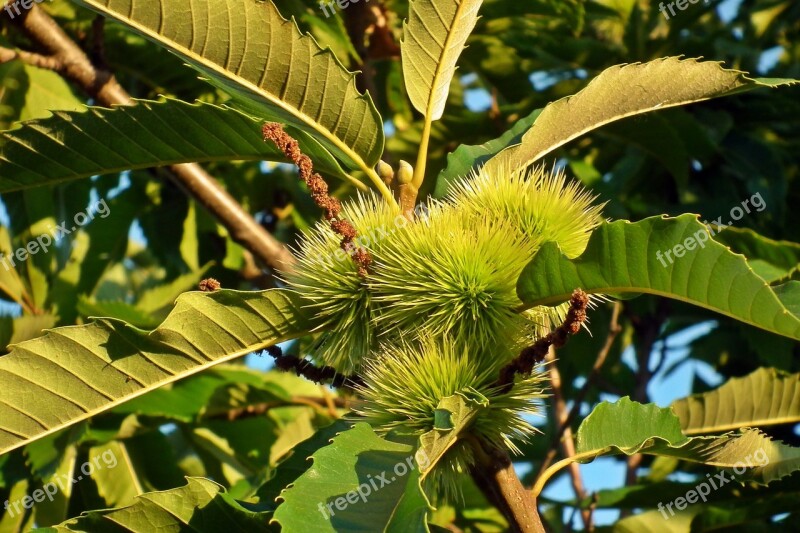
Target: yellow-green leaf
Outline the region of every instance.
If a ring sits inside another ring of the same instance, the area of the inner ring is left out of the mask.
[[[644,63],[617,65],[606,69],[579,92],[548,104],[518,144],[508,147],[490,160],[486,165],[502,167],[504,163],[512,168],[526,166],[559,147],[587,132],[614,121],[638,114],[692,103],[762,87],[773,87],[798,83],[791,79],[750,79],[743,71],[724,69],[719,62],[702,62],[695,59],[682,59],[678,57],[669,57]]]
[[[302,308],[303,302],[294,293],[284,290],[245,292],[223,290],[212,293],[188,292],[178,298],[175,308],[161,325],[151,332],[142,331],[118,320],[101,319],[87,325],[55,328],[42,337],[13,346],[9,354],[0,358],[0,455],[32,441],[105,411],[154,389],[213,366],[308,332],[313,327]]]
[[[602,455],[615,454],[632,455],[638,453],[671,457],[722,468],[732,468],[734,473],[725,473],[728,482],[745,477],[759,483],[766,484],[800,470],[800,449],[773,440],[756,429],[745,428],[739,432],[729,433],[718,436],[688,437],[682,433],[678,417],[669,408],[660,408],[654,404],[641,404],[624,397],[614,403],[602,402],[583,420],[576,434],[576,454],[559,462],[547,469],[538,479],[533,489],[534,496],[540,494],[545,483],[553,474],[572,462],[588,462]]]
[[[49,530],[57,532],[82,531],[127,531],[135,533],[151,533],[155,530],[164,531],[229,531],[266,532],[273,530],[267,525],[268,514],[254,512],[244,508],[230,496],[222,486],[208,479],[189,477],[187,485],[167,491],[151,492],[138,496],[132,505],[116,509],[92,511],[81,516],[67,521]]]
[[[384,139],[381,119],[371,99],[357,90],[354,77],[329,50],[323,50],[311,36],[301,33],[294,21],[285,20],[271,1],[234,0],[77,0],[84,5],[135,30],[151,40],[168,48],[234,97],[240,108],[261,118],[289,124],[301,132],[314,133],[314,140],[303,136],[299,139],[303,148],[318,141],[351,168],[371,173],[383,150]]]
[[[549,242],[543,245],[524,269],[518,281],[517,292],[526,307],[557,304],[568,300],[573,290],[578,287],[591,294],[650,294],[679,300],[711,310],[743,322],[800,341],[800,282],[791,281],[779,286],[771,286],[754,272],[743,256],[733,253],[726,247],[710,238],[709,229],[697,220],[697,215],[685,214],[675,218],[651,217],[637,222],[619,221],[601,224],[592,234],[584,252],[574,259],[566,258],[555,243]]]
[[[790,374],[769,368],[760,368],[745,377],[731,379],[717,389],[678,400],[672,404],[672,409],[680,419],[683,432],[688,435],[706,434],[732,430],[742,427],[761,427],[771,425],[796,423],[800,422],[800,374]]]
[[[442,116],[449,91],[450,83],[455,73],[457,61],[478,19],[478,12],[483,0],[411,0],[409,8],[409,19],[404,25],[404,38],[401,44],[401,51],[406,88],[412,104],[430,121],[438,120]]]

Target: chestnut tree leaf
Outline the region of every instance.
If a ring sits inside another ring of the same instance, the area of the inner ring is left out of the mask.
[[[228,107],[199,102],[192,104],[173,99],[159,101],[136,100],[138,105],[118,107],[113,109],[90,107],[80,112],[55,111],[51,117],[24,122],[17,129],[0,133],[0,193],[92,176],[180,163],[238,160],[267,160],[284,161],[284,156],[273,144],[264,142],[261,132],[261,120]],[[308,156],[313,157],[320,171],[341,178],[346,176],[340,165],[327,150],[312,146]]]
[[[405,85],[410,99],[415,108],[430,122],[442,118],[451,82],[455,73],[457,60],[464,48],[467,39],[477,23],[478,13],[483,0],[411,0],[409,4],[409,18],[404,24],[404,37],[401,43],[401,52]]]
[[[488,400],[482,395],[473,389],[463,391],[441,399],[434,413],[435,421],[433,429],[420,436],[420,447],[416,453],[417,464],[421,466],[421,479],[425,477],[437,464],[442,457],[456,444],[463,433],[467,432],[471,424],[481,409],[488,407]]]
[[[270,532],[276,530],[268,525],[269,513],[250,511],[234,500],[222,486],[208,479],[189,477],[187,485],[171,490],[145,493],[138,496],[131,505],[115,509],[91,511],[54,527],[43,530],[52,532],[89,531],[101,533],[123,531],[135,533],[151,533],[155,528],[166,531],[190,530],[203,532],[226,531]]]
[[[715,240],[731,248],[734,252],[742,254],[748,258],[748,263],[758,275],[771,284],[781,283],[796,278],[800,272],[800,244],[790,241],[769,239],[748,228],[733,227],[729,226],[714,236]]]
[[[800,419],[800,373],[790,374],[775,369],[762,367],[744,377],[732,378],[717,389],[676,400],[671,407],[680,420],[683,433],[687,435],[696,435],[728,431],[742,427],[760,427],[770,425],[799,423]]]
[[[644,113],[740,93],[760,88],[796,84],[794,79],[748,78],[745,72],[723,68],[719,62],[667,57],[643,63],[623,64],[607,68],[576,94],[557,100],[523,118],[514,126],[514,130],[530,125],[524,135],[505,135],[495,141],[474,147],[474,166],[488,159],[485,164],[491,168],[515,168],[529,165],[571,140],[611,122]],[[453,179],[453,173],[464,174],[463,153],[452,162],[457,164],[445,170],[440,176],[440,180]]]
[[[697,215],[685,214],[674,218],[656,216],[637,222],[619,221],[603,223],[593,232],[583,253],[574,259],[566,258],[555,243],[548,242],[538,250],[533,259],[524,269],[518,281],[517,292],[525,307],[555,305],[568,300],[574,289],[580,288],[588,293],[609,295],[631,293],[651,294],[678,300],[708,309],[773,333],[800,340],[800,282],[792,281],[773,287],[753,271],[745,258],[712,239],[708,228],[699,222]]]
[[[359,92],[355,84],[355,75],[347,70],[329,49],[322,49],[312,37],[301,32],[294,21],[284,19],[272,1],[240,0],[78,0],[78,3],[126,26],[168,49],[206,76],[214,84],[233,96],[237,107],[263,120],[271,120],[287,124],[291,129],[314,136],[298,135],[302,150],[307,151],[315,141],[342,161],[348,169],[364,171],[380,181],[372,168],[383,153],[384,138],[382,121],[370,97]]]
[[[716,436],[687,437],[681,430],[680,419],[668,408],[661,408],[654,404],[642,404],[632,401],[626,396],[614,403],[606,402],[599,403],[582,422],[575,436],[575,455],[548,468],[537,481],[533,489],[534,495],[538,495],[549,478],[563,467],[572,462],[589,462],[600,456],[615,454],[633,455],[638,453],[675,458],[733,470],[724,474],[727,483],[739,479],[749,479],[764,485],[800,470],[800,448],[792,447],[772,439],[756,429],[746,428],[739,431]]]
[[[0,455],[110,409],[159,387],[244,355],[310,332],[313,327],[300,298],[291,291],[275,290],[252,292],[221,290],[212,293],[190,292],[179,296],[175,307],[162,324],[153,331],[144,331],[115,319],[98,319],[86,325],[54,328],[40,338],[13,345],[9,354],[0,358]]]
[[[282,502],[275,511],[274,520],[286,531],[338,532],[428,532],[426,520],[430,506],[420,486],[419,470],[415,467],[413,446],[386,440],[376,435],[369,425],[362,422],[334,437],[330,445],[318,449],[312,456],[313,464],[281,494]]]

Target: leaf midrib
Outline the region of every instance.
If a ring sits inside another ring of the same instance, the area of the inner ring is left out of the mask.
[[[170,39],[155,32],[135,21],[128,15],[124,15],[127,24],[158,44],[170,43],[171,52],[180,50],[182,54],[194,60],[225,78],[232,80],[265,99],[292,115],[297,117],[313,130],[317,131],[359,165],[360,168],[372,178],[374,171],[368,167],[362,158],[327,128],[299,109],[289,105],[253,83],[239,76],[217,64],[210,61]],[[301,37],[311,39],[314,44],[318,46],[316,40],[310,35],[301,33],[298,28]],[[113,11],[109,8],[98,8],[93,9],[105,15],[104,11]],[[94,6],[93,0],[84,0],[90,6]],[[283,20],[282,24],[292,24],[291,20]],[[277,11],[273,4],[276,13],[281,19],[283,18]]]
[[[744,427],[750,427],[759,428],[765,426],[776,425],[788,423],[794,423],[800,421],[800,416],[784,416],[780,417],[775,417],[751,419],[745,420],[738,423],[734,422],[726,424],[704,426],[702,427],[693,427],[689,429],[682,428],[684,435],[696,435],[730,431],[740,429]]]
[[[426,121],[432,121],[431,117],[433,109],[433,105],[438,86],[438,81],[444,70],[443,66],[444,64],[443,58],[446,57],[450,50],[450,45],[456,33],[456,24],[461,18],[463,9],[468,0],[460,0],[454,16],[451,22],[450,29],[447,33],[441,52],[438,56],[435,73],[431,85],[431,89],[426,107]],[[435,5],[435,2],[432,3],[433,8],[438,10]]]
[[[170,384],[206,370],[219,364],[225,363],[242,356],[294,338],[309,334],[311,330],[293,331],[278,337],[249,346],[203,364],[194,366],[190,369],[179,374],[170,375],[166,378],[153,383],[149,383],[138,391],[107,403],[103,403],[101,407],[88,411],[79,417],[73,418],[61,424],[49,428],[45,431],[38,433],[32,437],[28,437],[10,447],[0,450],[0,455],[2,455],[71,426],[78,422],[108,411],[126,402],[164,386]]]
[[[589,289],[583,289],[589,294],[608,294],[612,296],[616,293],[634,293],[639,292],[667,298],[684,302],[699,307],[703,308],[753,326],[759,329],[764,329],[763,325],[758,324],[750,320],[746,320],[741,317],[732,314],[726,310],[710,306],[699,300],[693,300],[681,295],[674,293],[656,290],[649,287],[629,286],[622,287],[612,286],[605,286],[601,288]],[[549,306],[559,304],[569,300],[572,293],[563,292],[565,293],[554,294],[546,298],[536,299],[534,304],[525,303],[514,310],[519,313],[537,306]],[[777,302],[783,307],[783,314],[792,318],[794,317],[785,307],[781,301],[776,297]],[[787,335],[776,331],[776,333],[792,338]]]

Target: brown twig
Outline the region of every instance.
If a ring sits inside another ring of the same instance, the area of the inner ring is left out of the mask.
[[[326,387],[320,384],[319,388],[322,395],[325,403],[328,409],[328,414],[333,418],[337,418],[336,408],[337,406],[334,398]]]
[[[400,58],[400,49],[394,38],[387,16],[387,11],[385,6],[378,4],[371,4],[363,3],[352,3],[344,12],[345,26],[351,41],[361,61],[358,65],[352,65],[350,69],[357,72],[357,87],[362,91],[368,91],[373,97],[377,94],[375,80],[376,70],[375,65],[376,61]]]
[[[134,104],[131,97],[118,83],[112,73],[96,67],[81,49],[48,14],[36,5],[10,21],[47,55],[41,55],[23,51],[13,52],[16,59],[55,71],[84,90],[93,99],[105,106]],[[253,219],[225,189],[197,163],[185,163],[168,166],[169,175],[179,186],[213,214],[229,232],[232,238],[273,269],[289,270],[296,260],[286,246],[275,238]],[[4,56],[9,57],[9,51],[5,48]]]
[[[313,164],[310,158],[300,150],[299,143],[284,130],[281,124],[273,122],[268,122],[263,125],[262,131],[265,141],[273,142],[284,155],[298,167],[300,179],[308,186],[313,200],[324,211],[324,215],[334,232],[342,237],[340,247],[352,257],[357,266],[358,272],[361,277],[366,277],[372,260],[370,253],[364,248],[355,246],[353,241],[357,235],[356,230],[352,224],[341,217],[341,205],[339,201],[328,194],[328,186],[320,174],[313,172]]]
[[[603,345],[597,356],[590,372],[587,376],[585,382],[573,401],[573,405],[565,420],[559,424],[556,432],[553,436],[547,454],[539,467],[536,478],[550,466],[557,453],[558,445],[564,435],[566,428],[570,427],[580,411],[581,405],[593,383],[599,375],[599,372],[603,365],[617,336],[621,332],[621,328],[618,322],[621,309],[621,304],[615,301],[610,325],[609,332]]]
[[[532,371],[534,366],[543,360],[551,346],[555,349],[562,347],[566,342],[568,336],[577,333],[586,318],[586,310],[589,300],[588,296],[581,288],[577,288],[573,291],[570,301],[570,306],[564,323],[546,336],[538,340],[532,345],[523,349],[517,357],[500,370],[497,386],[507,390],[512,388],[515,374],[526,375]]]
[[[327,383],[334,387],[341,388],[353,389],[364,385],[363,379],[357,375],[348,376],[338,373],[333,367],[327,366],[318,367],[309,361],[305,359],[290,355],[284,355],[278,346],[272,346],[267,348],[267,352],[275,359],[276,368],[282,371],[294,371],[296,375],[301,376],[318,384]]]
[[[0,64],[16,60],[19,60],[25,63],[39,68],[51,70],[58,72],[62,67],[62,63],[55,58],[21,50],[14,50],[4,47],[0,47]]]
[[[554,407],[558,418],[566,418],[566,408],[561,390],[561,384],[560,375],[554,361],[555,349],[562,347],[566,342],[569,336],[578,332],[586,318],[586,311],[589,301],[588,295],[581,288],[577,288],[573,291],[570,301],[570,306],[563,324],[544,337],[538,340],[532,345],[522,350],[518,357],[501,369],[497,384],[502,390],[509,390],[513,385],[515,374],[525,375],[529,374],[535,365],[543,361],[546,357],[550,358],[549,370],[552,388],[554,392]],[[579,472],[572,471],[576,494],[585,494]],[[588,526],[591,522],[591,516],[584,516],[584,523]],[[567,446],[565,453],[574,455],[574,446],[571,451]],[[542,521],[538,521],[538,526],[543,531]]]
[[[668,315],[669,302],[663,299],[659,299],[655,314],[643,316],[627,315],[639,342],[635,346],[636,350],[637,370],[635,376],[635,387],[631,396],[633,400],[642,403],[647,403],[648,399],[647,388],[654,373],[650,368],[650,360],[654,345],[660,336],[662,326]],[[637,471],[643,458],[642,454],[634,454],[627,458],[626,465],[626,486],[635,484],[637,477]],[[632,514],[631,510],[622,509],[619,516],[623,518]]]
[[[563,439],[559,445],[565,458],[573,457],[576,453],[572,435],[571,427],[566,423],[567,417],[567,410],[560,373],[555,362],[555,353],[552,345],[545,358],[549,375],[553,399],[552,405],[558,425],[563,428]],[[573,461],[568,466],[574,492],[578,501],[582,501],[587,494],[582,479],[579,465]],[[581,509],[581,514],[585,529],[591,531],[591,511]]]

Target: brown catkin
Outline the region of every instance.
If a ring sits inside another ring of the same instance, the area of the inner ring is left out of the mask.
[[[346,252],[350,252],[357,234],[356,230],[350,222],[341,218],[341,205],[339,201],[328,194],[328,185],[318,173],[313,172],[313,165],[311,159],[300,151],[299,143],[285,131],[280,123],[268,122],[263,125],[262,130],[264,140],[273,142],[285,155],[292,162],[298,167],[300,179],[307,185],[313,200],[324,211],[326,220],[330,223],[332,230],[342,237],[340,247]],[[359,247],[352,256],[361,277],[366,277],[373,259],[368,251]]]
[[[586,311],[589,301],[588,295],[582,289],[578,288],[573,291],[570,301],[570,306],[563,324],[547,335],[538,340],[532,345],[523,349],[517,358],[501,369],[497,385],[507,391],[513,386],[513,382],[515,374],[526,375],[532,371],[534,366],[544,360],[550,346],[557,350],[565,344],[569,335],[574,335],[579,331],[586,318]]]
[[[270,346],[266,350],[275,360],[275,367],[282,371],[294,371],[296,375],[301,376],[316,383],[330,383],[333,387],[354,389],[357,386],[363,385],[363,380],[359,375],[347,376],[336,372],[335,368],[328,366],[324,366],[318,367],[309,361],[305,359],[290,355],[284,355],[278,346]]]

